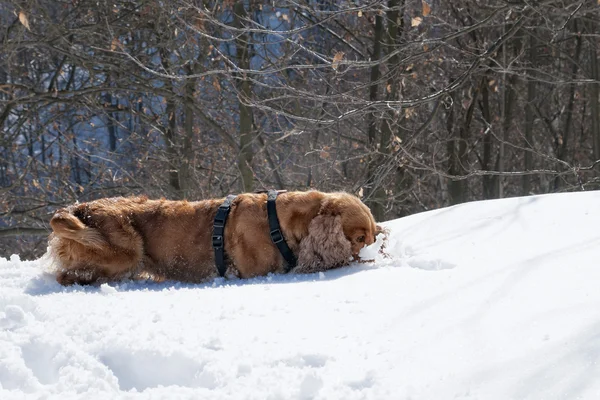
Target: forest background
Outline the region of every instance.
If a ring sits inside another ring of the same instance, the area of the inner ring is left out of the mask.
[[[600,188],[600,130],[598,49],[600,33],[600,0],[574,1],[536,0],[239,1],[179,0],[10,0],[0,3],[0,257],[19,252],[23,258],[37,257],[46,250],[49,217],[60,206],[101,197],[137,194],[174,199],[199,199],[268,188],[299,190],[349,191],[362,197],[380,221],[467,201]]]

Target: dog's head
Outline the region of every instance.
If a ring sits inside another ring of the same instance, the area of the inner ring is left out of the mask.
[[[310,221],[308,236],[303,239],[300,245],[300,252],[299,263],[309,266],[319,266],[330,268],[347,264],[350,258],[359,259],[359,253],[362,248],[375,242],[375,236],[382,230],[376,224],[369,208],[356,197],[346,193],[329,193],[322,199],[319,213]]]
[[[339,221],[345,237],[350,243],[352,257],[356,260],[361,249],[374,243],[377,234],[381,232],[381,228],[376,224],[373,216],[368,207],[358,198],[352,195],[345,193],[333,194],[331,199],[325,202],[321,212],[322,215],[340,216]]]

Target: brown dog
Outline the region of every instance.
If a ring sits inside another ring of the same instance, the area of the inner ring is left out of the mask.
[[[213,220],[223,199],[206,200],[194,202],[161,200],[149,200],[144,197],[117,197],[97,200],[74,205],[57,211],[50,221],[53,232],[50,238],[50,252],[58,267],[57,281],[64,285],[112,281],[130,277],[150,276],[158,280],[175,280],[187,282],[203,282],[218,275],[212,245]],[[277,213],[285,240],[299,261],[293,272],[316,272],[347,265],[351,257],[357,260],[360,249],[374,242],[375,236],[380,230],[368,208],[356,197],[346,193],[326,193],[312,191],[281,193],[277,199]],[[227,275],[245,278],[283,271],[284,260],[276,246],[272,243],[266,211],[267,194],[241,194],[233,201],[225,230],[225,251],[228,257]]]

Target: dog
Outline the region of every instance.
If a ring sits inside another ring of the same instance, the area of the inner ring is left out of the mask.
[[[151,200],[146,197],[116,197],[75,204],[57,211],[50,220],[52,231],[49,240],[49,249],[56,271],[56,280],[63,285],[78,284],[82,285],[137,278],[151,278],[158,281],[171,280],[192,283],[201,283],[218,276],[212,244],[213,220],[224,199],[192,201]],[[360,260],[359,253],[362,248],[373,243],[381,229],[376,223],[368,207],[356,197],[347,193],[325,193],[317,191],[280,193],[276,201],[277,213],[284,239],[298,260],[291,273],[312,273],[348,265],[351,259]],[[284,272],[285,261],[271,238],[266,208],[267,193],[247,193],[238,195],[232,203],[224,235],[224,249],[227,256],[227,277],[248,278]]]

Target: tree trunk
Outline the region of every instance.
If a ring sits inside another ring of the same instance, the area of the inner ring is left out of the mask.
[[[194,105],[195,79],[188,78],[185,83],[185,87],[184,110],[185,114],[184,119],[184,133],[182,145],[182,157],[179,176],[180,192],[180,198],[184,199],[189,198],[192,178],[191,175],[191,171],[193,154],[192,147],[194,132],[193,133],[194,121]],[[192,66],[188,64],[186,67],[186,71],[188,75],[193,75],[194,72]]]
[[[509,138],[510,130],[514,113],[513,114],[516,97],[514,86],[516,83],[516,76],[512,76],[507,79],[504,79],[505,88],[504,90],[502,128],[502,141],[500,145],[499,164],[499,172],[506,172],[506,148],[505,144],[509,142]],[[505,194],[504,189],[502,175],[497,179],[498,185],[498,197],[503,198]]]
[[[498,169],[501,173],[506,171],[506,144],[509,140],[509,136],[513,115],[513,110],[516,98],[514,87],[516,83],[516,76],[512,75],[508,78],[506,72],[503,72],[502,84],[503,84],[501,109],[502,125],[502,138],[499,150]],[[507,56],[509,49],[509,42],[505,42],[502,47],[502,64],[504,68],[508,68],[508,63]],[[504,179],[500,175],[497,180],[498,185],[497,189],[498,197],[503,198],[505,194],[504,191]],[[516,38],[512,48],[518,55],[518,49],[521,43]],[[513,24],[509,24],[503,28],[508,31],[512,29]]]
[[[599,106],[600,72],[598,67],[597,52],[596,46],[597,42],[592,39],[590,41],[590,59],[591,77],[594,81],[589,87],[589,96],[591,115],[591,133],[593,144],[593,152],[594,160],[600,160],[600,108]],[[596,30],[591,21],[588,26],[590,27],[590,33],[595,33]]]
[[[533,168],[533,159],[532,155],[533,147],[533,126],[535,117],[534,106],[534,102],[537,96],[536,89],[536,83],[531,75],[528,80],[527,89],[527,104],[525,110],[525,138],[524,167],[525,171],[531,171]],[[535,69],[536,63],[537,42],[534,35],[530,35],[529,55],[532,74]],[[522,194],[527,195],[531,194],[531,178],[527,175],[523,175],[522,180]]]
[[[367,116],[368,130],[368,149],[370,153],[367,171],[367,181],[366,194],[367,202],[376,220],[383,220],[384,208],[382,203],[377,201],[375,192],[380,184],[379,180],[376,175],[377,169],[380,161],[377,155],[377,118],[374,111],[370,111]],[[370,74],[369,101],[374,103],[377,99],[379,90],[380,66],[377,61],[381,58],[381,46],[384,28],[383,23],[383,16],[378,13],[375,19],[374,38],[372,60],[375,64],[371,67]]]
[[[252,146],[254,141],[254,135],[252,129],[252,113],[251,108],[246,104],[250,101],[251,95],[251,86],[245,72],[238,74],[236,82],[238,93],[239,121],[240,143],[240,151],[238,157],[238,168],[240,172],[242,187],[243,192],[251,192],[254,188],[254,176],[252,168],[252,162],[254,155]],[[249,37],[247,33],[238,33],[235,40],[236,46],[236,55],[238,66],[242,69],[247,70],[250,66],[249,43],[248,41]],[[244,27],[242,20],[246,19],[247,15],[243,1],[237,1],[234,6],[234,27],[241,29]]]
[[[449,110],[447,117],[446,126],[448,134],[448,138],[446,144],[447,148],[448,166],[448,175],[455,176],[459,174],[458,169],[459,169],[458,156],[456,148],[456,140],[455,133],[456,129],[455,124],[455,115],[456,101],[454,94],[451,94],[452,98],[452,105]],[[462,184],[460,180],[450,178],[447,182],[447,187],[450,203],[455,204],[459,203],[462,196]]]
[[[471,125],[480,90],[478,85],[473,92],[473,97],[458,128],[456,128],[452,122],[450,133],[452,138],[448,143],[449,170],[449,174],[455,176],[465,176],[468,172],[468,146],[470,134],[470,125]],[[450,179],[449,184],[449,191],[451,204],[458,204],[468,201],[468,184],[466,179],[462,178],[460,179]],[[457,97],[453,96],[454,100],[452,110],[459,104]]]
[[[166,106],[167,126],[165,130],[165,142],[168,167],[168,177],[169,185],[174,192],[177,199],[181,199],[181,190],[179,180],[179,169],[177,161],[178,160],[175,136],[176,126],[176,106],[174,98],[168,98]]]
[[[109,136],[109,150],[112,152],[116,151],[117,138],[118,134],[118,129],[115,123],[115,119],[116,115],[109,111],[106,114],[107,123],[107,128]],[[104,97],[105,97],[105,102],[109,110],[112,108],[113,104],[112,94],[109,92],[107,92]]]
[[[492,122],[489,99],[489,83],[490,81],[488,76],[484,76],[482,79],[481,88],[481,97],[482,99],[480,105],[483,117],[488,127],[484,133],[483,142],[483,157],[481,161],[481,168],[485,171],[490,171],[492,168],[492,153],[493,147],[491,130]],[[491,175],[484,175],[482,178],[482,190],[484,199],[491,199],[497,197],[497,191],[496,190],[498,186],[496,181],[498,177]]]
[[[399,45],[404,29],[404,24],[403,13],[405,4],[405,0],[388,0],[387,25],[387,52],[391,54]],[[394,132],[398,131],[398,116],[396,110],[389,109],[386,113],[386,117],[382,120],[380,130],[381,134],[379,146],[379,150],[386,158],[390,153],[390,145]],[[389,76],[386,83],[386,100],[393,101],[398,99],[399,85],[398,80],[399,76],[400,64],[399,56],[396,54],[389,59],[387,67]],[[372,199],[375,206],[374,216],[376,220],[384,220],[384,206],[386,199],[386,193],[383,185],[378,185],[374,187]],[[396,190],[402,191],[407,186],[404,168],[399,166],[396,177]],[[398,71],[396,74],[390,71]]]
[[[178,148],[176,135],[177,123],[177,104],[175,98],[176,89],[171,82],[171,96],[166,98],[166,115],[167,119],[164,133],[168,170],[167,170],[169,186],[173,194],[175,199],[183,199],[180,182],[180,157],[178,153]],[[170,71],[169,64],[169,52],[165,49],[161,49],[160,53],[162,66],[166,71]]]
[[[575,84],[569,84],[569,97],[568,104],[565,111],[566,115],[564,127],[562,130],[555,139],[556,153],[556,157],[560,160],[564,161],[566,157],[567,147],[572,127],[573,113],[575,98]],[[576,46],[575,55],[572,62],[571,79],[574,80],[576,79],[579,66],[579,62],[582,45],[582,41],[581,36],[576,36]],[[554,191],[560,191],[562,186],[562,178],[558,176],[554,180]],[[577,19],[574,22],[574,31],[577,31]]]

